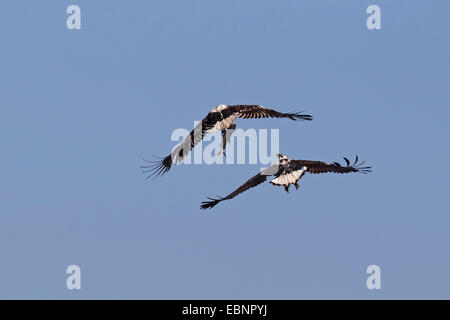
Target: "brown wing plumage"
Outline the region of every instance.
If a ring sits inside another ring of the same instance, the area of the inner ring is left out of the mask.
[[[275,110],[266,108],[260,105],[232,105],[225,110],[221,113],[231,113],[235,114],[240,118],[288,118],[292,120],[307,120],[309,121],[313,119],[311,115],[305,114],[300,113],[302,112],[286,113],[282,113]]]
[[[237,189],[225,197],[212,198],[208,197],[209,201],[205,201],[201,203],[201,209],[210,209],[212,208],[220,202],[222,201],[231,199],[240,194],[251,188],[252,188],[266,181],[267,177],[267,175],[263,175],[260,173],[250,179],[245,183],[242,185]]]
[[[368,173],[372,171],[370,166],[363,166],[366,161],[358,162],[358,155],[353,164],[350,164],[350,161],[344,157],[345,163],[346,161],[346,166],[342,166],[341,164],[337,162],[329,163],[320,161],[302,160],[292,160],[293,168],[299,168],[306,167],[307,169],[306,171],[312,174],[328,173],[329,172],[338,173],[342,173],[359,172],[364,174]]]
[[[213,128],[216,123],[222,119],[221,113],[216,112],[210,112],[190,133],[173,151],[171,154],[163,158],[160,158],[154,161],[151,161],[144,159],[148,164],[140,167],[144,169],[143,173],[151,173],[147,178],[154,176],[155,178],[160,175],[162,175],[169,171],[173,163],[180,163],[186,156],[204,137]]]

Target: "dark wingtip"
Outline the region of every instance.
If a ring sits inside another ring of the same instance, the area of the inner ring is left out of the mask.
[[[348,158],[344,157],[343,158],[345,161],[347,166],[350,166],[350,162]]]
[[[372,172],[372,167],[370,166],[363,166],[365,163],[365,161],[359,162],[359,160],[358,155],[356,155],[354,163],[350,166],[353,167],[356,171],[357,172],[361,172],[359,173],[366,174]],[[346,159],[347,165],[348,167],[350,164],[348,160],[349,159],[343,158]]]
[[[150,164],[148,165],[144,165],[140,167],[144,169],[143,173],[151,173],[151,174],[147,176],[147,179],[153,176],[155,178],[161,175],[162,176],[163,175],[170,170],[172,163],[171,155],[168,156],[164,158],[161,158],[155,161],[150,161],[145,159],[143,160]]]
[[[292,113],[288,114],[290,119],[295,120],[300,120],[309,121],[313,120],[313,116],[312,116],[308,114],[304,114],[301,112],[294,112],[296,113]]]
[[[207,197],[210,201],[203,201],[201,204],[200,208],[203,210],[207,209],[211,209],[224,199],[220,198],[217,199],[208,197]]]

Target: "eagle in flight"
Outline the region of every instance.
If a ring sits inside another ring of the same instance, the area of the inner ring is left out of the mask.
[[[299,186],[298,182],[306,172],[313,174],[326,173],[330,172],[337,173],[341,173],[359,172],[365,174],[371,172],[371,167],[367,166],[363,166],[365,162],[358,162],[358,155],[352,165],[345,156],[346,167],[337,162],[328,163],[328,162],[305,160],[296,160],[288,158],[284,155],[278,154],[279,161],[270,167],[260,172],[234,191],[225,197],[212,198],[208,197],[209,201],[205,201],[201,203],[201,209],[210,209],[212,208],[222,201],[231,199],[243,192],[260,184],[266,181],[267,176],[275,176],[275,178],[269,182],[276,186],[284,186],[286,192],[289,192],[289,187],[292,183],[298,190]]]
[[[207,115],[173,151],[171,154],[156,161],[149,161],[144,159],[148,164],[140,167],[144,169],[143,173],[151,173],[147,178],[162,175],[169,171],[173,163],[180,163],[190,151],[209,133],[221,130],[222,136],[222,143],[221,147],[225,157],[226,145],[236,127],[235,123],[236,117],[248,119],[249,118],[287,118],[293,120],[312,120],[312,116],[307,114],[302,114],[301,112],[287,113],[283,113],[270,109],[264,107],[260,105],[218,105],[211,110]]]

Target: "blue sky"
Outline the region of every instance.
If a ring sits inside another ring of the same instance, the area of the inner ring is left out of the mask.
[[[119,299],[186,299],[251,298],[258,299],[349,298],[367,299],[418,298],[450,298],[450,229],[448,189],[450,70],[449,1],[269,1],[265,0],[229,1],[64,1],[4,1],[0,14],[1,60],[0,87],[0,140],[1,151],[0,209],[0,298]],[[260,104],[284,111],[306,110],[316,118],[310,123],[297,123],[286,120],[237,120],[238,128],[280,128],[280,151],[293,158],[337,161],[357,154],[375,168],[371,175],[306,175],[301,181],[301,190],[288,193],[267,183],[205,213],[198,208],[206,196],[226,195],[259,171],[260,165],[180,165],[158,180],[146,180],[139,170],[143,157],[168,154],[175,143],[169,139],[174,128],[190,128],[215,105],[220,104]],[[82,274],[82,290],[66,289],[66,266],[79,264]],[[72,4],[81,6],[82,30],[66,29],[66,7]],[[366,289],[366,267],[373,264],[381,266],[382,290]],[[380,5],[382,30],[366,29],[366,8],[372,4]]]

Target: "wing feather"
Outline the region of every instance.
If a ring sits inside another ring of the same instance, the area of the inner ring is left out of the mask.
[[[311,115],[305,114],[300,113],[302,112],[286,113],[282,113],[275,110],[264,107],[260,105],[233,105],[222,111],[222,112],[226,118],[228,113],[236,114],[238,117],[247,119],[249,118],[253,119],[254,118],[258,119],[261,118],[288,118],[292,120],[307,120],[309,121],[313,119]]]
[[[314,174],[326,173],[331,172],[344,174],[342,173],[359,172],[365,174],[372,171],[372,167],[368,166],[363,166],[364,162],[358,163],[358,155],[352,165],[348,158],[344,158],[345,163],[346,161],[346,166],[342,166],[341,164],[337,162],[329,163],[320,161],[302,160],[292,160],[293,168],[300,168],[304,166],[307,168],[307,172]]]
[[[209,201],[205,201],[201,203],[201,209],[210,209],[212,208],[220,202],[222,201],[231,199],[240,194],[251,188],[255,187],[260,184],[266,181],[267,177],[268,176],[263,174],[259,173],[258,174],[251,178],[246,182],[234,191],[225,197],[211,198],[208,197]]]
[[[155,178],[160,175],[162,175],[169,171],[173,163],[180,163],[194,147],[212,130],[218,121],[222,118],[219,112],[210,112],[190,133],[177,147],[175,147],[171,154],[165,157],[155,161],[149,161],[144,159],[148,164],[140,167],[144,169],[143,173],[150,173],[147,178],[154,176]]]

